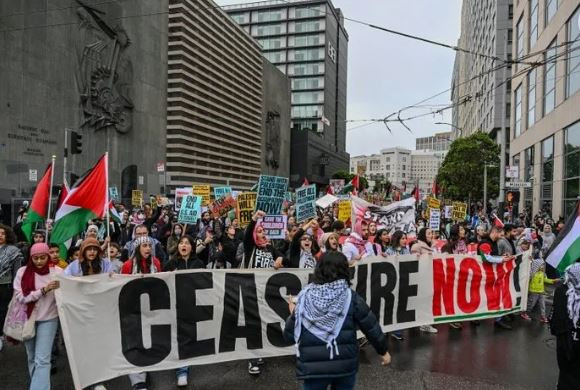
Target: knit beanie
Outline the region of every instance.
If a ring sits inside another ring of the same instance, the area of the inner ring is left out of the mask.
[[[36,255],[45,254],[49,255],[49,248],[47,244],[45,243],[36,243],[31,247],[30,251],[30,255],[31,257]]]
[[[100,254],[101,252],[101,247],[98,240],[94,238],[90,237],[82,241],[80,248],[80,252],[81,258],[84,254],[85,250],[89,248],[90,247],[96,247],[98,250]]]

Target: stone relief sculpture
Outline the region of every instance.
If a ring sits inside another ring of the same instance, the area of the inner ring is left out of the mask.
[[[265,157],[267,166],[273,169],[279,168],[280,148],[280,114],[276,111],[268,111],[266,119],[266,153]]]
[[[76,49],[78,62],[76,78],[83,118],[80,128],[98,131],[111,127],[120,133],[128,133],[132,127],[132,115],[134,107],[131,98],[133,73],[131,62],[125,52],[131,42],[126,32],[118,22],[114,24],[106,20],[113,20],[113,15],[108,15],[104,12],[79,0],[76,0],[79,5],[76,11],[79,19],[79,26]],[[108,3],[110,10],[119,5]]]

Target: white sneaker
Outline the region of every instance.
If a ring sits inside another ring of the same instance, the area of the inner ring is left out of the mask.
[[[104,385],[100,384],[99,384],[95,386],[94,385],[93,390],[107,390],[107,389]]]
[[[430,325],[422,325],[424,326],[420,326],[420,331],[434,334],[438,333],[438,330],[432,326]]]
[[[187,386],[188,384],[188,378],[186,375],[182,375],[177,378],[177,386],[182,387]]]

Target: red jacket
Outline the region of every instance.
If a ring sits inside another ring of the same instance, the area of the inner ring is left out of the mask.
[[[124,262],[122,267],[121,270],[121,274],[133,274],[133,267],[134,261],[137,259],[133,258]],[[156,272],[160,272],[162,271],[160,262],[159,261],[156,257],[153,257],[152,262],[156,269]],[[143,273],[151,273],[149,272],[151,271],[146,269],[146,262],[144,258],[142,261],[142,268],[146,270],[147,271]]]

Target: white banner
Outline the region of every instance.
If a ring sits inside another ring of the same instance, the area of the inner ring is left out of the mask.
[[[354,225],[356,221],[364,220],[376,222],[378,230],[386,228],[390,235],[397,230],[403,230],[410,238],[414,238],[417,232],[417,228],[415,222],[416,218],[415,209],[415,198],[411,197],[401,201],[393,202],[386,206],[380,206],[372,204],[356,196],[351,197],[352,206],[351,217]]]
[[[308,280],[311,270],[198,270],[142,275],[99,275],[84,277],[57,276],[61,286],[56,291],[57,304],[72,375],[77,389],[130,373],[173,369],[179,367],[253,358],[295,354],[294,348],[281,337],[285,321],[289,314],[287,299],[289,295],[296,296]],[[478,258],[454,255],[417,258],[412,255],[395,258],[374,257],[360,262],[352,271],[353,288],[364,298],[378,318],[384,331],[389,331],[429,324],[486,318],[524,310],[527,299],[529,260],[518,259],[498,265],[483,262]]]

